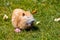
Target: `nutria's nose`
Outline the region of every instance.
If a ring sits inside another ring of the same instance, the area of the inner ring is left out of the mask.
[[[27,21],[27,24],[32,24],[34,21],[34,19],[31,19]]]
[[[34,21],[33,19],[31,22],[31,25]]]
[[[33,18],[31,21],[30,19],[30,24],[33,24],[34,20]]]

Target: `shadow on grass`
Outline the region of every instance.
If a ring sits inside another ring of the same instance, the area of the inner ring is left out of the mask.
[[[36,26],[32,26],[32,27],[28,29],[24,29],[27,31],[32,31],[30,30],[34,31],[38,31],[40,29]]]

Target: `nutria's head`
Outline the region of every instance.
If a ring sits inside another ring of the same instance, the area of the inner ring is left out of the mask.
[[[27,21],[25,22],[27,26],[32,26],[32,25],[35,20],[33,17],[33,15],[28,11],[24,12],[26,13],[22,13],[22,18],[25,18],[23,19]]]

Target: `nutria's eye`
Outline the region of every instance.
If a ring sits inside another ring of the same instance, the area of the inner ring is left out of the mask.
[[[24,16],[25,16],[24,12],[23,15]]]

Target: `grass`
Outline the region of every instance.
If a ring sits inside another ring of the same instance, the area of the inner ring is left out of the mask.
[[[0,0],[0,40],[60,40],[60,22],[54,22],[54,18],[56,18],[60,17],[60,0]],[[25,10],[28,10],[32,12],[32,10],[37,9],[37,13],[33,15],[36,20],[36,21],[40,21],[40,24],[39,24],[35,26],[39,29],[36,30],[32,30],[28,31],[24,30],[20,33],[16,33],[14,32],[14,28],[11,23],[11,15],[13,10],[17,8],[21,8]],[[6,21],[3,20],[3,15],[5,14],[9,16],[9,19]]]

